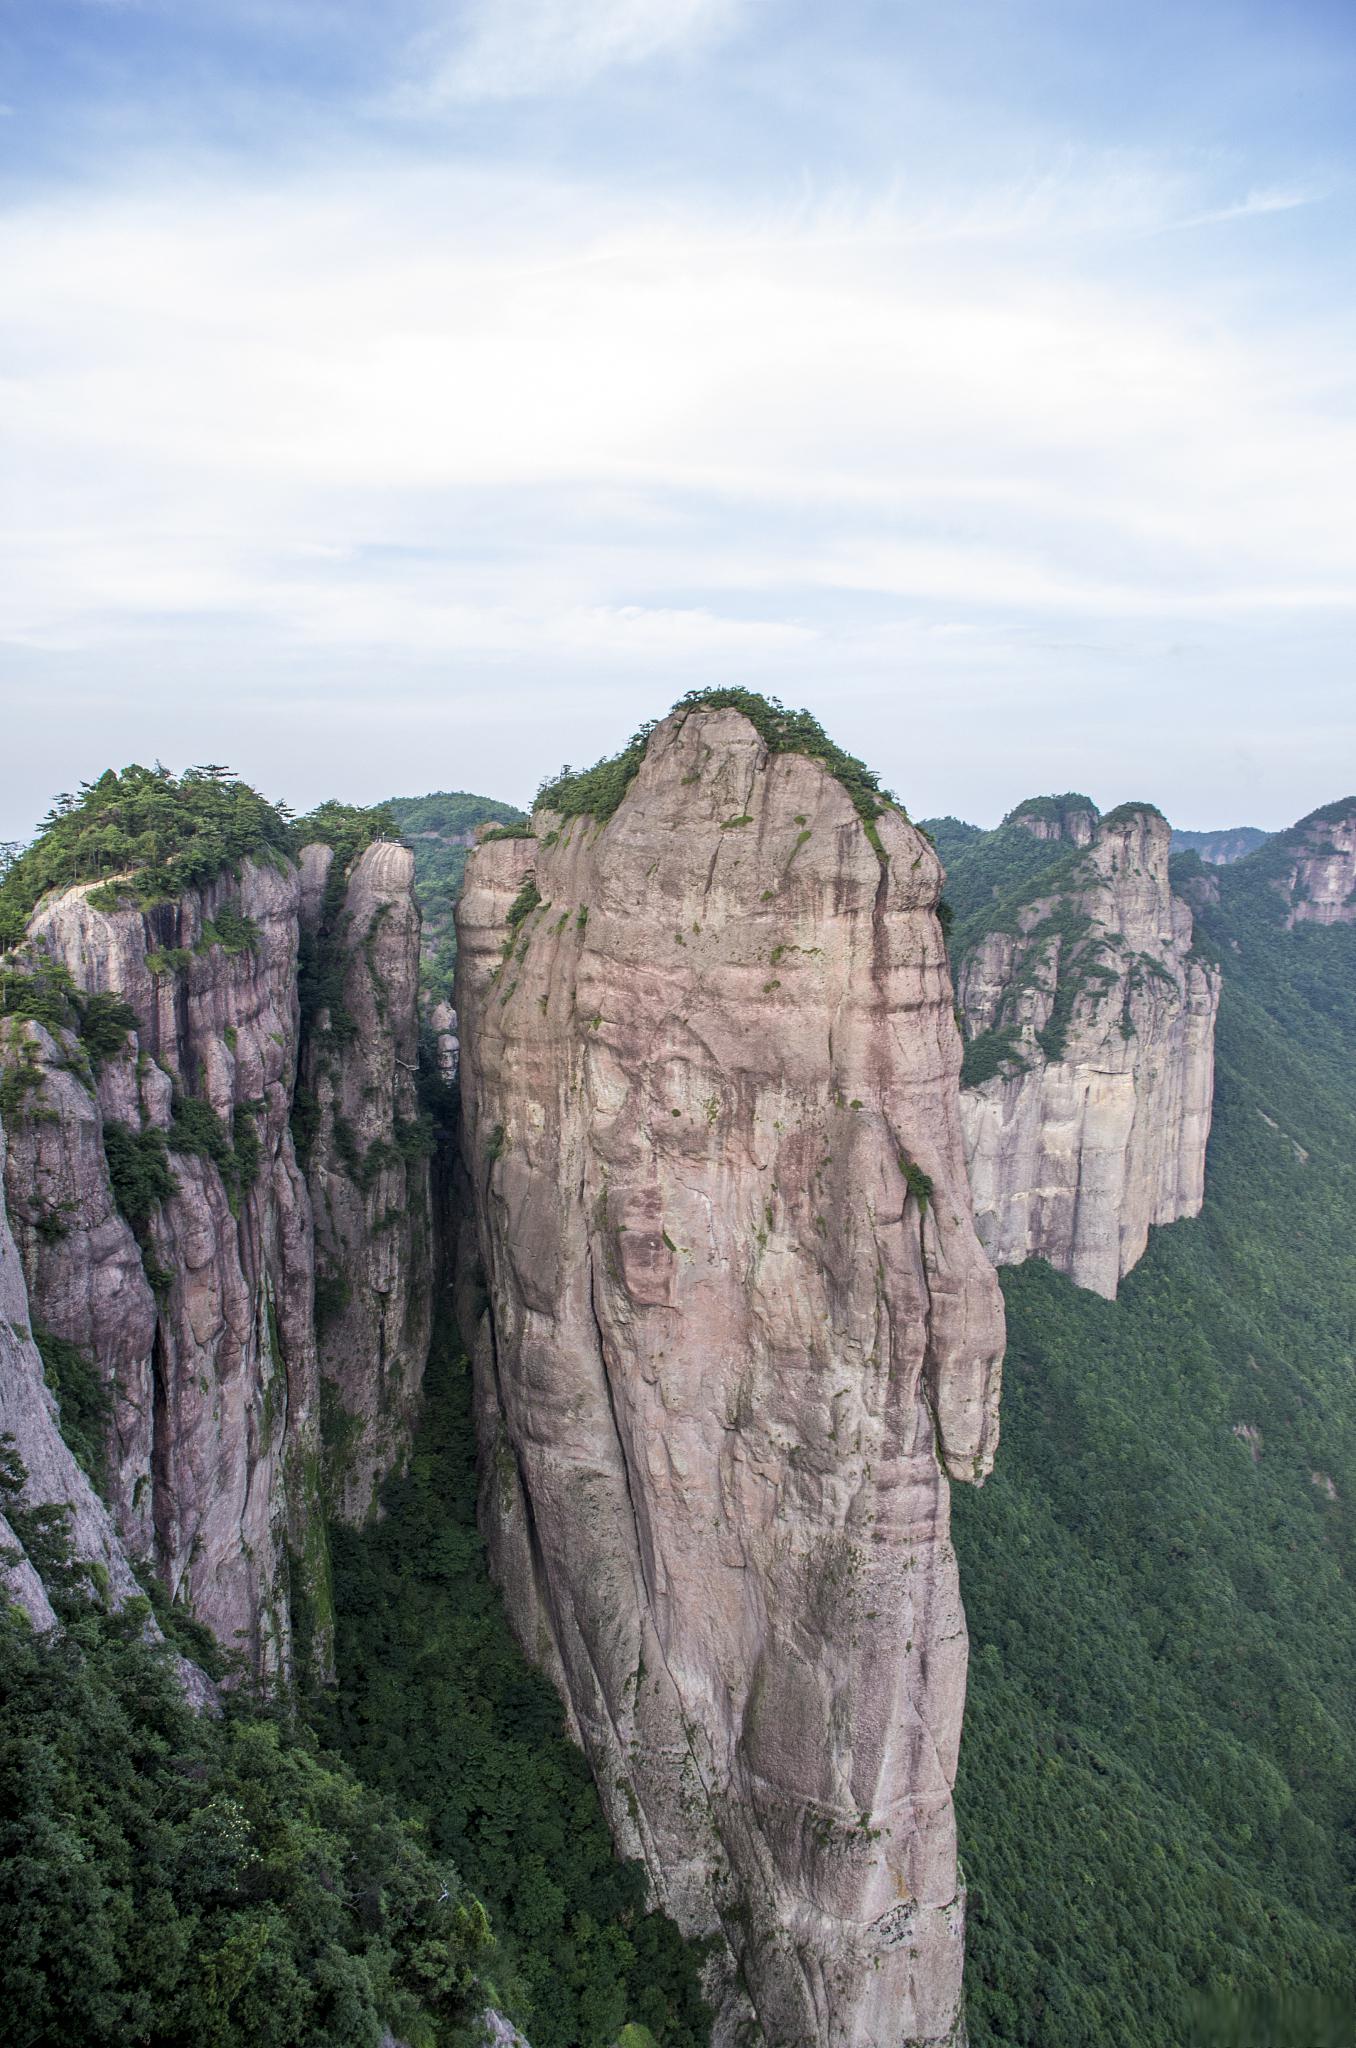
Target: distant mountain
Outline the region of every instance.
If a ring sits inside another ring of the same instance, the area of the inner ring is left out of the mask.
[[[1174,853],[1195,851],[1204,862],[1213,865],[1228,865],[1244,858],[1257,850],[1270,835],[1259,828],[1245,826],[1207,831],[1172,830],[1172,849]]]
[[[1114,1302],[1098,1299],[1036,1258],[1002,1273],[1008,1324],[1000,1456],[981,1498],[956,1488],[952,1514],[973,1648],[956,1803],[970,1896],[968,2000],[972,2048],[1179,2048],[1183,2042],[1305,2048],[1346,2039],[1356,1972],[1349,1908],[1356,1858],[1351,1796],[1356,1770],[1353,1502],[1356,1498],[1356,1410],[1352,1398],[1356,1207],[1356,799],[1344,799],[1208,876],[1177,862],[1195,908],[1195,949],[1221,964],[1214,1109],[1201,1214],[1157,1231]],[[1009,827],[973,845],[989,887],[1022,849]]]
[[[415,855],[415,895],[423,918],[423,983],[432,999],[451,998],[456,946],[452,912],[462,884],[467,852],[474,843],[477,828],[490,823],[522,824],[527,815],[515,805],[467,792],[453,791],[390,799],[387,806]]]

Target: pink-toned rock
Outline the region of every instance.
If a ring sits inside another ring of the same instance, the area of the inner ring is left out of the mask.
[[[261,1677],[290,1668],[292,1572],[300,1573],[318,1626],[314,1652],[321,1669],[328,1661],[328,1577],[319,1489],[318,1399],[313,1321],[313,1238],[309,1195],[296,1161],[289,1124],[297,1055],[298,876],[292,867],[243,862],[239,872],[147,909],[96,910],[87,884],[44,900],[29,925],[30,945],[67,968],[79,990],[121,995],[138,1017],[127,1055],[104,1066],[96,1103],[72,1093],[81,1083],[48,1067],[33,1121],[55,1118],[50,1130],[14,1134],[26,1157],[72,1186],[76,1235],[44,1249],[27,1233],[33,1314],[46,1327],[87,1349],[116,1393],[113,1483],[117,1520],[137,1549],[149,1544],[168,1587]],[[148,1218],[140,1284],[131,1268],[127,1231],[116,1227],[103,1153],[103,1125],[170,1133],[174,1098],[211,1108],[221,1140],[248,1163],[240,1174],[190,1150],[168,1154],[176,1189]],[[147,1357],[147,1281],[160,1289]]]
[[[992,931],[977,941],[957,965],[957,991],[968,1040],[1005,1033],[1007,1057],[993,1077],[965,1088],[962,1098],[966,1151],[977,1226],[985,1248],[998,1265],[1040,1256],[1087,1288],[1112,1298],[1122,1277],[1143,1255],[1150,1227],[1196,1214],[1201,1207],[1213,1094],[1213,1045],[1220,984],[1219,970],[1192,951],[1192,912],[1168,885],[1170,829],[1157,810],[1128,805],[1104,819],[1082,860],[1053,893],[1033,897],[1010,929]]]
[[[317,1334],[320,1370],[336,1412],[330,1435],[328,1490],[332,1510],[355,1523],[370,1513],[380,1481],[404,1462],[412,1437],[431,1329],[433,1258],[429,1166],[420,1129],[417,1090],[420,917],[413,897],[414,855],[403,845],[377,841],[357,857],[331,925],[323,930],[324,886],[333,856],[326,846],[303,851],[303,926],[338,959],[336,1015],[326,1008],[312,1023],[302,1079],[312,1101],[315,1129],[306,1167],[315,1217],[319,1308]]]
[[[1001,1298],[970,1221],[958,1109],[959,1040],[937,906],[941,872],[929,844],[893,809],[879,819],[880,862],[843,787],[815,761],[770,752],[740,713],[699,709],[664,720],[622,805],[605,825],[538,814],[538,839],[490,842],[472,853],[458,916],[464,1134],[490,1309],[473,1331],[486,1534],[521,1640],[561,1688],[624,1852],[645,1857],[656,1895],[689,1931],[722,1931],[768,2042],[842,2048],[959,2040],[964,1912],[951,1801],[965,1683],[966,1637],[948,1525],[947,1475],[980,1479],[994,1455],[1002,1335]],[[731,2042],[749,2008],[726,1974],[716,2039]]]
[[[11,1229],[4,1199],[8,1133],[0,1126],[0,1434],[24,1467],[23,1493],[17,1506],[29,1509],[55,1506],[65,1509],[72,1554],[92,1567],[102,1599],[117,1608],[140,1592],[110,1516],[61,1436],[56,1404],[44,1378],[42,1362],[32,1335],[29,1304],[21,1260]],[[56,1619],[39,1575],[25,1556],[8,1518],[0,1518],[0,1553],[15,1553],[3,1567],[5,1592],[23,1608],[40,1631],[54,1626]]]

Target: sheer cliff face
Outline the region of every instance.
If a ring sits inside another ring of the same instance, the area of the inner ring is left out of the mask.
[[[285,1670],[290,1654],[289,1577],[299,1572],[324,1641],[328,1600],[320,1513],[311,1207],[288,1127],[297,1057],[297,873],[244,863],[240,873],[149,910],[96,911],[84,886],[47,901],[30,924],[30,942],[66,967],[81,990],[119,994],[138,1017],[125,1054],[106,1061],[91,1094],[68,1066],[73,1051],[29,1024],[42,1080],[11,1124],[8,1189],[23,1248],[34,1321],[85,1350],[115,1390],[111,1505],[132,1554],[154,1558],[172,1593],[262,1676]],[[140,1245],[114,1204],[104,1145],[109,1126],[144,1147],[165,1134],[173,1190],[146,1212]]]
[[[66,1509],[73,1553],[98,1569],[107,1598],[116,1606],[140,1592],[112,1521],[60,1435],[55,1404],[45,1384],[41,1358],[33,1341],[25,1276],[4,1200],[8,1148],[5,1129],[0,1128],[0,1437],[9,1437],[26,1473],[21,1506],[30,1509],[55,1506]],[[25,1610],[35,1627],[45,1630],[56,1623],[43,1583],[8,1520],[0,1514],[0,1589]]]
[[[967,1656],[943,1476],[982,1477],[994,1453],[1001,1300],[972,1228],[957,1108],[958,1039],[936,905],[941,873],[929,845],[894,811],[880,818],[881,864],[842,786],[812,760],[769,752],[739,713],[701,710],[663,722],[621,807],[604,826],[538,815],[539,839],[489,843],[472,854],[458,916],[465,1140],[490,1309],[474,1333],[490,1548],[523,1641],[560,1684],[625,1852],[644,1856],[661,1899],[688,1929],[723,1929],[768,2043],[946,2042],[959,2027],[963,1922],[951,1803]],[[726,1987],[718,2038],[734,2039],[742,1995]]]
[[[1192,953],[1192,912],[1168,887],[1169,827],[1148,807],[1128,806],[1101,821],[1093,844],[1042,892],[1039,879],[1021,908],[968,946],[957,970],[958,997],[971,1052],[966,1065],[991,1072],[962,1092],[965,1143],[979,1236],[996,1264],[1041,1256],[1081,1284],[1109,1297],[1145,1249],[1149,1227],[1197,1213],[1201,1205],[1212,1099],[1214,1025],[1219,993],[1219,972]]]
[[[1342,807],[1335,806],[1299,823],[1286,838],[1288,858],[1286,867],[1277,884],[1289,903],[1287,924],[1315,923],[1325,925],[1356,922],[1356,799]]]
[[[430,1336],[432,1251],[428,1160],[419,1136],[416,1088],[420,925],[413,897],[414,857],[404,846],[377,842],[360,856],[326,925],[326,888],[334,855],[328,847],[310,846],[303,854],[303,917],[315,942],[333,950],[335,999],[314,1019],[304,1055],[304,1077],[317,1123],[306,1169],[314,1206],[319,1284],[317,1342],[328,1411],[328,1492],[335,1512],[359,1522],[371,1508],[378,1483],[407,1453]]]

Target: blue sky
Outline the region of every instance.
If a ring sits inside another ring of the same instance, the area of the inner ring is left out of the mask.
[[[921,815],[950,809],[989,823],[1031,790],[1081,786],[1103,803],[1149,795],[1182,824],[1281,823],[1356,784],[1356,233],[1356,19],[1350,7],[991,0],[953,7],[753,0],[305,0],[0,0],[0,713],[0,837],[27,835],[54,791],[126,759],[223,760],[294,805],[458,785],[522,799],[563,760],[590,761],[697,683],[738,681],[811,708]]]

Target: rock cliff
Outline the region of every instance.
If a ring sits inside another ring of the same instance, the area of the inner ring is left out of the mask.
[[[1096,836],[1099,813],[1091,799],[1073,792],[1059,796],[1029,799],[1007,814],[1003,824],[1019,826],[1037,839],[1084,847],[1090,846]]]
[[[960,1050],[937,908],[941,869],[927,841],[891,806],[874,821],[879,857],[846,789],[819,761],[770,747],[735,709],[677,712],[655,730],[628,791],[605,823],[538,812],[535,838],[490,842],[471,854],[458,920],[464,1139],[488,1308],[472,1321],[487,1539],[521,1639],[562,1690],[624,1852],[645,1858],[658,1898],[687,1930],[720,1933],[740,1972],[724,1976],[716,2040],[733,2042],[750,2007],[769,2045],[958,2041],[964,1916],[951,1802],[965,1682],[966,1638],[948,1526],[948,1476],[981,1479],[993,1457],[1002,1330],[1000,1295],[972,1227],[956,1095]]]
[[[289,1128],[298,1046],[297,956],[299,883],[295,869],[243,863],[239,872],[150,908],[95,909],[85,884],[46,900],[28,927],[32,957],[65,969],[78,992],[121,998],[135,1020],[122,1052],[104,1060],[88,1094],[68,1044],[26,1026],[41,1079],[12,1123],[9,1184],[36,1322],[87,1352],[115,1393],[110,1504],[133,1555],[153,1558],[171,1593],[262,1677],[281,1675],[291,1663],[293,1607],[304,1600],[322,1665],[328,1658],[328,1579],[320,1501],[311,1206]]]
[[[45,1381],[42,1361],[33,1338],[24,1273],[4,1201],[3,1182],[8,1161],[5,1129],[0,1125],[0,1436],[22,1463],[25,1475],[21,1495],[8,1501],[8,1513],[20,1527],[0,1515],[0,1583],[39,1629],[55,1626],[55,1617],[41,1578],[21,1541],[22,1512],[55,1508],[66,1512],[73,1554],[92,1567],[110,1604],[120,1606],[140,1591],[109,1514],[59,1432],[56,1404]]]
[[[1213,1035],[1219,992],[1218,969],[1193,949],[1192,911],[1169,887],[1169,825],[1152,806],[1127,805],[1101,819],[1086,845],[1080,829],[1055,834],[1063,847],[1051,864],[973,909],[955,936],[957,996],[966,1040],[962,1118],[977,1228],[987,1251],[999,1265],[1041,1256],[1082,1285],[1109,1297],[1144,1251],[1150,1226],[1197,1213],[1202,1202],[1213,1087]],[[1028,807],[1019,807],[1011,822],[1024,823]]]
[[[1356,798],[1347,798],[1309,815],[1284,835],[1274,848],[1280,872],[1275,883],[1288,904],[1287,925],[1306,923],[1329,925],[1356,922]]]
[[[336,1513],[357,1522],[372,1508],[376,1486],[408,1451],[430,1337],[432,1253],[428,1153],[416,1092],[420,923],[413,896],[414,857],[404,846],[378,841],[360,855],[347,877],[331,875],[335,856],[328,846],[308,846],[302,856],[304,921],[311,943],[326,956],[328,974],[306,1036],[303,1075],[312,1127],[306,1167],[315,1215],[317,1266],[317,1337],[326,1425],[328,1494]]]
[[[301,860],[246,861],[151,907],[106,908],[107,893],[84,883],[44,897],[8,966],[10,1015],[0,1021],[0,1091],[8,1134],[5,1185],[32,1326],[75,1350],[108,1393],[107,1501],[120,1545],[260,1678],[286,1678],[300,1656],[322,1673],[330,1663],[332,1630],[324,1507],[359,1516],[406,1442],[427,1344],[431,1294],[426,1151],[414,1106],[418,932],[408,853],[376,844],[338,881],[343,938],[327,956],[336,994],[305,1053],[317,1091],[308,1128],[318,1215],[294,1143],[301,1041],[299,920],[309,878],[319,918],[331,851],[309,847]],[[321,1366],[335,1395],[332,1442],[351,1451],[335,1501],[322,1502]],[[317,1242],[330,1289],[318,1356],[315,1320]]]

